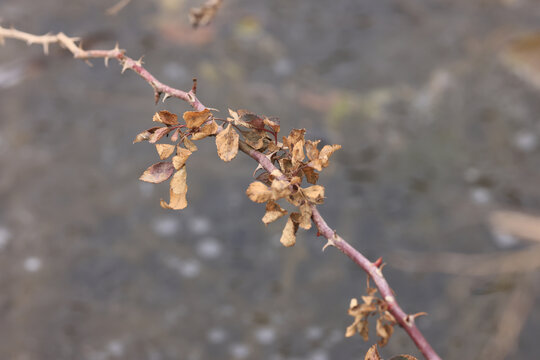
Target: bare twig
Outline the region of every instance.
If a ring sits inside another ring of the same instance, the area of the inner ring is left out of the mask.
[[[187,92],[170,87],[160,82],[143,67],[141,58],[136,61],[125,55],[125,50],[116,47],[111,50],[84,50],[76,44],[79,39],[68,37],[64,34],[36,36],[13,29],[0,28],[0,43],[5,38],[12,38],[24,41],[30,44],[42,44],[46,53],[50,43],[58,43],[72,52],[75,58],[86,60],[93,58],[103,58],[107,64],[108,59],[115,58],[123,67],[122,72],[128,69],[134,71],[153,87],[155,95],[156,103],[162,95],[164,100],[169,97],[175,97],[187,102],[196,110],[201,111],[206,108],[197,98],[195,94],[196,86]],[[343,252],[365,271],[373,280],[384,299],[388,304],[388,310],[408,334],[427,360],[440,360],[440,358],[429,344],[415,324],[413,315],[407,315],[398,304],[390,287],[382,273],[380,264],[371,262],[330,228],[320,214],[315,205],[311,205],[312,211],[312,218],[319,231],[328,241],[325,247],[334,246]],[[264,154],[255,150],[243,142],[240,142],[239,149],[254,159],[269,173],[275,173],[279,171],[268,157]]]

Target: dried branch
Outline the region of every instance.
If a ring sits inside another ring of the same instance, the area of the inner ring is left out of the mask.
[[[163,100],[169,97],[175,97],[187,102],[196,110],[201,113],[188,115],[191,116],[199,116],[206,108],[195,96],[196,85],[188,92],[170,87],[160,82],[143,67],[141,59],[136,61],[125,55],[125,50],[116,47],[111,50],[84,50],[76,44],[79,38],[70,38],[64,34],[36,36],[13,29],[0,28],[0,44],[5,37],[24,41],[28,44],[39,44],[43,46],[45,53],[47,53],[49,44],[57,43],[66,48],[78,59],[88,60],[94,58],[103,58],[106,64],[112,58],[117,60],[122,66],[122,72],[128,69],[134,71],[153,87],[155,95],[156,103],[163,95]],[[382,261],[371,262],[330,228],[320,214],[314,203],[310,204],[311,212],[311,218],[317,227],[320,234],[326,238],[327,242],[323,249],[329,246],[334,246],[344,253],[363,269],[374,282],[387,305],[389,311],[398,323],[408,334],[427,360],[440,360],[440,358],[429,344],[415,324],[415,315],[408,315],[401,308],[394,297],[394,293],[382,273]],[[243,141],[239,141],[237,148],[251,157],[265,170],[280,180],[288,180],[284,175],[265,154],[254,149]],[[149,170],[153,176],[157,175],[160,178],[171,174],[171,167],[159,165],[159,172]],[[141,133],[135,141],[147,140],[147,136],[152,136],[156,139],[165,133]],[[155,120],[166,124],[168,120],[172,125],[177,120],[164,113],[162,118]],[[172,177],[183,177],[182,187],[185,183],[185,167],[178,167],[181,169]],[[228,130],[221,127],[213,134],[220,134]],[[178,192],[176,199],[183,200]],[[182,196],[185,196],[184,188],[181,188]],[[160,128],[167,132],[173,129]],[[175,190],[171,183],[171,192]],[[174,199],[171,193],[171,204]],[[172,206],[170,203],[165,206]]]

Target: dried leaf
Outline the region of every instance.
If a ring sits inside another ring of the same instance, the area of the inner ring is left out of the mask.
[[[197,146],[188,138],[186,136],[183,141],[184,145],[189,151],[194,152],[198,150]]]
[[[176,170],[180,170],[185,164],[187,160],[192,153],[190,150],[185,149],[178,146],[177,149],[177,155],[172,158],[172,162],[174,167]]]
[[[262,203],[266,202],[272,198],[272,190],[262,183],[263,182],[256,181],[251,183],[246,191],[246,193],[251,200],[258,203]]]
[[[252,130],[245,130],[247,131],[242,131],[242,135],[243,135],[246,143],[250,146],[256,150],[260,150],[261,149],[265,146],[266,134],[266,133],[262,131]]]
[[[154,133],[149,136],[149,142],[152,143],[152,144],[157,142],[158,141],[171,131],[172,131],[172,128],[166,127],[159,127],[161,128],[157,129]]]
[[[154,122],[159,122],[168,125],[178,125],[178,116],[175,114],[169,112],[169,111],[163,110],[165,111],[160,111],[154,114],[153,119]]]
[[[203,126],[202,127],[197,133],[193,134],[192,139],[193,140],[199,140],[211,135],[213,135],[217,133],[218,127],[217,123],[215,121],[211,121],[211,122]]]
[[[311,161],[319,158],[319,151],[317,147],[321,140],[311,141],[312,140],[307,140],[305,146],[306,150],[306,154],[309,160]]]
[[[278,162],[280,165],[281,171],[286,174],[290,174],[293,171],[295,171],[295,169],[292,165],[292,163],[289,159],[281,158],[283,159],[279,159]]]
[[[311,221],[312,211],[310,206],[306,202],[299,207],[300,212],[299,223],[300,227],[306,230],[308,230],[312,227]]]
[[[288,137],[283,137],[283,142],[285,146],[291,150],[296,143],[304,140],[305,129],[293,129],[290,133]]]
[[[304,150],[304,145],[305,141],[302,138],[293,145],[292,153],[291,151],[292,159],[292,164],[294,168],[297,168],[299,164],[303,161],[305,157]]]
[[[383,347],[387,344],[394,330],[392,325],[385,323],[380,319],[377,319],[376,331],[378,336],[382,338],[378,341],[379,346]]]
[[[175,145],[169,144],[156,144],[156,149],[161,160],[163,160],[169,157],[173,153],[175,149]]]
[[[318,185],[314,185],[307,188],[303,189],[302,190],[303,193],[310,202],[316,204],[322,204],[324,201],[324,192],[325,190],[323,186]]]
[[[274,179],[276,180],[273,180],[271,185],[272,195],[272,199],[275,200],[288,196],[292,192],[290,188],[289,187],[289,182],[284,180]]]
[[[375,343],[368,351],[365,356],[364,360],[382,360],[379,353],[377,349],[377,345]]]
[[[279,133],[280,129],[280,124],[278,120],[276,119],[271,119],[267,117],[265,117],[263,121],[266,126],[270,127],[275,134]]]
[[[293,221],[292,217],[289,217],[289,218],[284,228],[280,241],[284,246],[289,247],[294,245],[296,241],[296,233],[298,229],[298,224]]]
[[[319,174],[315,172],[315,170],[311,167],[307,166],[302,168],[302,171],[306,178],[307,182],[311,183],[312,184],[316,184],[318,180],[319,176]]]
[[[216,137],[216,141],[217,151],[219,156],[222,160],[227,162],[232,160],[236,156],[238,151],[239,137],[238,133],[234,130],[231,124],[229,124],[226,129],[219,133]]]
[[[301,192],[297,191],[287,197],[287,201],[293,205],[295,206],[299,206],[303,203],[304,199]]]
[[[153,127],[151,128],[146,130],[138,134],[134,140],[133,143],[136,143],[144,141],[149,140],[150,137],[156,130],[162,128],[160,127]]]
[[[267,202],[266,207],[266,212],[262,219],[262,222],[266,225],[274,221],[287,214],[287,211],[283,209],[280,205],[275,202],[271,200]]]
[[[209,119],[211,115],[211,111],[208,109],[206,109],[202,111],[188,111],[184,112],[183,117],[184,121],[185,119],[186,124],[189,129],[194,129],[199,127],[203,124]]]
[[[178,210],[183,209],[187,206],[187,201],[186,196],[188,188],[186,180],[187,176],[186,168],[182,167],[180,170],[175,173],[171,181],[170,186],[170,201],[168,204],[162,199],[160,200],[160,204],[163,208],[170,209]]]
[[[159,162],[152,165],[147,169],[144,172],[139,179],[146,182],[155,183],[160,183],[168,179],[172,175],[174,171],[174,165],[170,162]]]
[[[172,137],[171,135],[171,140],[172,142],[176,142],[177,141],[179,136],[180,130],[178,127],[173,133]]]

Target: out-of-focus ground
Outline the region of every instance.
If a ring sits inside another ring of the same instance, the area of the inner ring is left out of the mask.
[[[187,11],[198,2],[177,0],[132,1],[114,17],[104,14],[117,1],[7,0],[0,3],[1,25],[39,34],[62,31],[83,38],[86,48],[112,48],[117,40],[135,59],[143,54],[147,68],[164,83],[189,90],[192,76],[199,78],[199,96],[206,105],[222,110],[241,108],[280,118],[284,131],[305,126],[308,136],[344,146],[320,181],[326,186],[327,201],[320,209],[332,227],[373,260],[381,256],[389,263],[384,270],[405,311],[430,313],[417,321],[422,331],[444,359],[532,359],[538,357],[540,332],[538,219],[522,216],[540,214],[540,90],[540,6],[535,0],[455,0],[225,1],[213,25],[194,31],[188,26]],[[154,107],[152,89],[132,72],[121,75],[119,65],[94,61],[91,68],[54,45],[46,58],[38,47],[7,39],[0,52],[0,358],[17,360],[104,359],[162,360],[243,359],[300,360],[361,359],[375,338],[366,343],[358,336],[344,339],[345,327],[353,320],[346,313],[350,298],[364,294],[365,275],[333,248],[321,253],[322,242],[313,231],[301,234],[296,246],[287,250],[278,244],[283,221],[263,227],[263,207],[250,202],[244,193],[256,164],[242,155],[228,165],[220,161],[210,140],[188,162],[189,208],[178,213],[159,208],[159,197],[167,197],[167,185],[144,184],[136,179],[158,156],[150,144],[130,144],[135,135],[149,126],[155,110],[186,111],[187,105],[173,99]],[[385,359],[402,352],[420,356],[404,332],[398,329],[382,353]]]

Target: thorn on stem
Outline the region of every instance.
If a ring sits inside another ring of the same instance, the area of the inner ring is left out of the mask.
[[[165,95],[163,97],[162,101],[164,104],[165,100],[167,100],[170,96],[171,98],[171,94],[167,93],[165,93]]]
[[[380,257],[372,264],[378,268],[382,265],[382,257]]]
[[[197,88],[197,79],[195,78],[193,78],[193,83],[192,90],[191,90],[193,94],[196,94]]]
[[[154,89],[155,104],[157,105],[159,101],[162,94],[162,92],[155,90]]]

